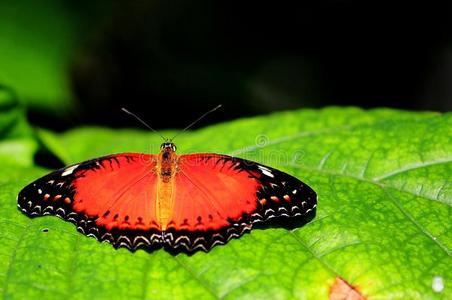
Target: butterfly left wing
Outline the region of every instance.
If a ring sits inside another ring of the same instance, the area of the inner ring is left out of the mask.
[[[251,229],[254,223],[263,222],[275,217],[291,217],[302,216],[315,208],[317,201],[316,193],[308,186],[296,178],[283,172],[251,161],[219,154],[193,154],[189,155],[180,155],[175,180],[175,201],[172,218],[164,235],[165,243],[172,248],[182,248],[189,251],[200,249],[207,251],[217,244],[223,244],[233,237],[239,237],[246,231]]]
[[[157,177],[155,172],[156,156],[137,153],[123,153],[98,158],[67,167],[48,174],[25,187],[18,195],[18,207],[26,214],[32,217],[47,215],[55,215],[75,224],[78,230],[86,235],[94,237],[101,241],[108,241],[116,247],[126,247],[134,251],[137,247],[156,248],[162,244],[161,230],[155,216],[155,200]]]

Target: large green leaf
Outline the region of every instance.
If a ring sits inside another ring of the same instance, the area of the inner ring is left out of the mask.
[[[359,289],[366,296],[383,299],[393,298],[406,299],[451,298],[450,277],[452,236],[450,230],[450,220],[452,201],[452,114],[414,113],[384,109],[368,111],[352,108],[330,108],[321,110],[303,110],[234,121],[183,134],[176,140],[180,152],[208,151],[233,154],[267,164],[293,174],[313,187],[319,195],[317,214],[312,222],[293,230],[278,228],[255,230],[223,246],[217,246],[208,253],[198,252],[191,256],[185,254],[173,255],[161,250],[150,253],[140,250],[134,253],[124,249],[114,250],[109,244],[102,244],[77,232],[73,225],[54,217],[30,219],[16,210],[16,194],[27,183],[49,171],[34,167],[17,167],[0,170],[0,292],[5,298],[30,299],[40,298],[129,299],[213,299],[217,298],[238,299],[282,299],[293,298],[326,299],[336,277],[340,276]],[[59,135],[44,131],[40,131],[41,141],[67,164],[110,153],[126,151],[157,152],[161,140],[156,134],[135,130],[111,130],[103,128],[81,128]],[[174,130],[162,133],[169,136]]]

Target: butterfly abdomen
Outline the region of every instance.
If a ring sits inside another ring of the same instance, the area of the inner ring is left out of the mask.
[[[177,167],[177,155],[173,146],[170,143],[168,146],[162,147],[158,158],[157,169],[158,176],[157,189],[157,195],[155,204],[156,206],[156,218],[159,224],[161,224],[161,230],[165,231],[169,222],[171,221],[175,198],[175,174]]]

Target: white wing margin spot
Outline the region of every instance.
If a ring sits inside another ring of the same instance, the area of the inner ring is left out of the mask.
[[[71,166],[67,168],[66,168],[62,174],[60,175],[62,176],[66,176],[72,174],[73,172],[79,165],[78,164],[76,165]]]

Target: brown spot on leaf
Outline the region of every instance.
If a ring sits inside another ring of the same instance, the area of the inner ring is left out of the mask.
[[[356,286],[354,286],[350,284],[346,281],[340,277],[336,277],[336,279],[330,289],[329,298],[331,300],[362,300],[367,299],[367,298],[363,296]]]

